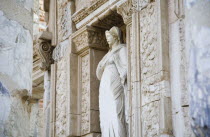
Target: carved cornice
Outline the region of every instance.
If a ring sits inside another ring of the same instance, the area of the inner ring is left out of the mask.
[[[90,14],[101,6],[109,0],[98,0],[92,4],[90,5],[92,6],[84,8],[77,12],[72,16],[72,20],[77,24],[78,23]]]
[[[106,50],[108,49],[108,44],[106,40],[104,31],[100,29],[97,29],[93,27],[85,27],[81,29],[74,33],[72,37],[72,40],[74,44],[74,48],[76,53],[81,52],[86,49],[90,47],[99,49]]]
[[[53,62],[52,56],[52,52],[54,48],[51,45],[49,40],[39,39],[36,45],[37,52],[41,59],[40,69],[43,71],[45,71],[50,70],[50,66]]]

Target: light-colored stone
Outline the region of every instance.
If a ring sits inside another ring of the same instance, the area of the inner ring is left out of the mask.
[[[66,125],[67,125],[66,121],[67,121],[66,117],[67,113],[66,114],[67,108],[67,62],[67,58],[63,58],[62,60],[57,63],[57,71],[56,78],[57,76],[56,85],[56,101],[55,112],[56,116],[55,129],[55,136],[62,136],[66,135]]]
[[[69,40],[68,39],[62,42],[58,45],[56,47],[53,51],[52,58],[53,56],[54,61],[56,61],[56,62],[60,60],[64,57],[67,56],[68,51],[69,47],[68,49],[69,45]]]
[[[33,0],[1,0],[0,7],[0,8],[5,14],[9,19],[17,21],[17,22],[29,31],[32,36],[33,32],[33,17],[32,13],[33,7]]]
[[[51,110],[51,116],[55,115],[51,122],[52,128],[52,136],[66,136],[99,137],[101,130],[103,136],[103,130],[98,126],[108,119],[103,118],[99,120],[100,111],[100,105],[99,100],[100,96],[99,83],[96,76],[96,67],[100,61],[107,52],[108,48],[104,34],[105,30],[110,29],[113,25],[123,29],[123,39],[126,43],[127,51],[127,79],[127,83],[128,89],[125,96],[125,106],[126,110],[125,117],[127,123],[128,131],[127,137],[142,137],[146,136],[151,137],[185,137],[193,136],[192,132],[190,128],[189,105],[186,74],[188,73],[188,50],[185,44],[185,23],[184,0],[97,0],[83,1],[79,0],[75,1],[71,0],[58,0],[51,11],[57,12],[57,17],[52,17],[52,14],[46,13],[53,20],[47,20],[51,31],[58,36],[55,50],[53,55],[57,68],[53,73],[55,76],[53,87],[57,87],[53,91],[51,102],[46,99],[47,103],[52,103],[51,106],[55,111]],[[188,6],[193,6],[193,0],[192,0]],[[109,104],[110,100],[106,100],[106,104]],[[75,32],[74,24],[78,30]],[[50,106],[45,106],[46,110]],[[53,37],[56,41],[55,34]]]
[[[1,10],[0,19],[0,79],[3,84],[7,87],[9,91],[27,89],[25,90],[31,91],[32,89],[32,83],[31,79],[32,75],[32,54],[33,50],[32,45],[32,37],[28,30],[27,30],[17,22],[7,19],[2,12]]]

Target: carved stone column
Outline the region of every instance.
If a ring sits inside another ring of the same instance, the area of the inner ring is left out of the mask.
[[[138,12],[134,10],[133,1],[129,0],[128,1],[124,3],[117,8],[117,12],[121,15],[122,15],[124,22],[126,25],[126,40],[128,60],[128,80],[127,78],[128,86],[127,99],[129,99],[125,102],[129,102],[128,106],[126,106],[129,110],[128,116],[129,116],[128,124],[129,137],[134,137],[138,136],[141,137],[141,115],[140,102],[141,98],[140,93],[140,53],[139,32],[139,14]]]
[[[76,57],[74,55],[74,62],[78,62],[77,68],[75,68],[78,72],[78,74],[73,75],[76,76],[79,82],[78,84],[77,82],[77,93],[76,93],[79,97],[76,104],[74,101],[74,107],[72,105],[72,111],[77,110],[76,113],[78,113],[80,117],[78,121],[80,121],[79,122],[75,130],[79,130],[81,129],[79,136],[86,136],[90,137],[97,136],[99,132],[100,134],[99,115],[99,104],[98,100],[99,92],[98,94],[99,88],[99,81],[96,76],[96,68],[99,62],[105,54],[108,48],[107,49],[108,44],[106,43],[105,34],[103,30],[98,29],[91,27],[84,27],[79,30],[73,34],[72,39],[74,46],[72,44],[72,53],[75,53]],[[75,107],[77,107],[78,108],[76,110]]]
[[[129,136],[134,137],[153,136],[157,134],[159,136],[170,136],[172,133],[171,110],[170,90],[169,75],[169,71],[168,38],[167,0],[150,1],[152,0],[128,0],[127,2],[118,7],[118,11],[122,16],[127,27],[127,35],[128,57],[128,91],[130,112],[129,127]]]

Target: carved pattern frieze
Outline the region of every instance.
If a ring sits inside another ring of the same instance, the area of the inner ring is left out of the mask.
[[[79,35],[74,38],[73,39],[73,43],[74,41],[76,51],[79,51],[84,48],[88,46],[88,33],[89,32],[85,31],[83,32]]]
[[[41,70],[45,71],[50,69],[50,65],[53,63],[52,54],[54,48],[51,45],[49,40],[47,40],[39,39],[36,45],[37,52],[41,59],[41,63],[40,68]]]
[[[84,8],[82,9],[74,15],[73,14],[72,19],[75,23],[79,23],[81,21],[90,14],[101,6],[105,3],[109,1],[107,0],[95,0],[91,5],[90,7]]]
[[[144,8],[150,3],[154,0],[129,0],[119,6],[117,9],[117,12],[122,16],[125,23],[126,24],[130,22],[131,21],[131,17],[132,13],[141,11]]]
[[[142,126],[143,132],[144,130],[143,136],[154,136],[154,137],[159,135],[159,114],[156,112],[159,112],[159,101],[157,100],[160,100],[159,95],[160,91],[159,86],[160,79],[158,79],[157,69],[156,69],[159,64],[158,63],[158,45],[158,37],[157,33],[158,29],[157,18],[157,7],[156,2],[152,3],[151,3],[145,8],[140,11],[140,43],[141,47],[140,51],[141,57],[141,83],[142,105]]]
[[[143,10],[142,11],[140,14],[140,41],[142,48],[141,47],[142,61],[142,75],[143,79],[145,79],[155,74],[156,72],[154,68],[156,68],[158,62],[157,61],[158,58],[157,57],[158,47],[157,42],[157,17],[156,13],[157,13],[155,4],[150,4],[148,7]]]

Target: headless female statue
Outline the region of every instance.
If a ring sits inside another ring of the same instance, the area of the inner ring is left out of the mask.
[[[96,73],[97,76],[100,81],[99,96],[100,121],[100,125],[102,134],[102,137],[127,137],[127,134],[125,118],[125,94],[127,87],[126,88],[127,68],[127,61],[126,48],[125,44],[121,44],[122,39],[121,38],[121,32],[119,28],[117,27],[112,27],[110,30],[105,32],[107,41],[109,45],[110,49],[109,51],[103,58],[99,63],[97,68]]]

